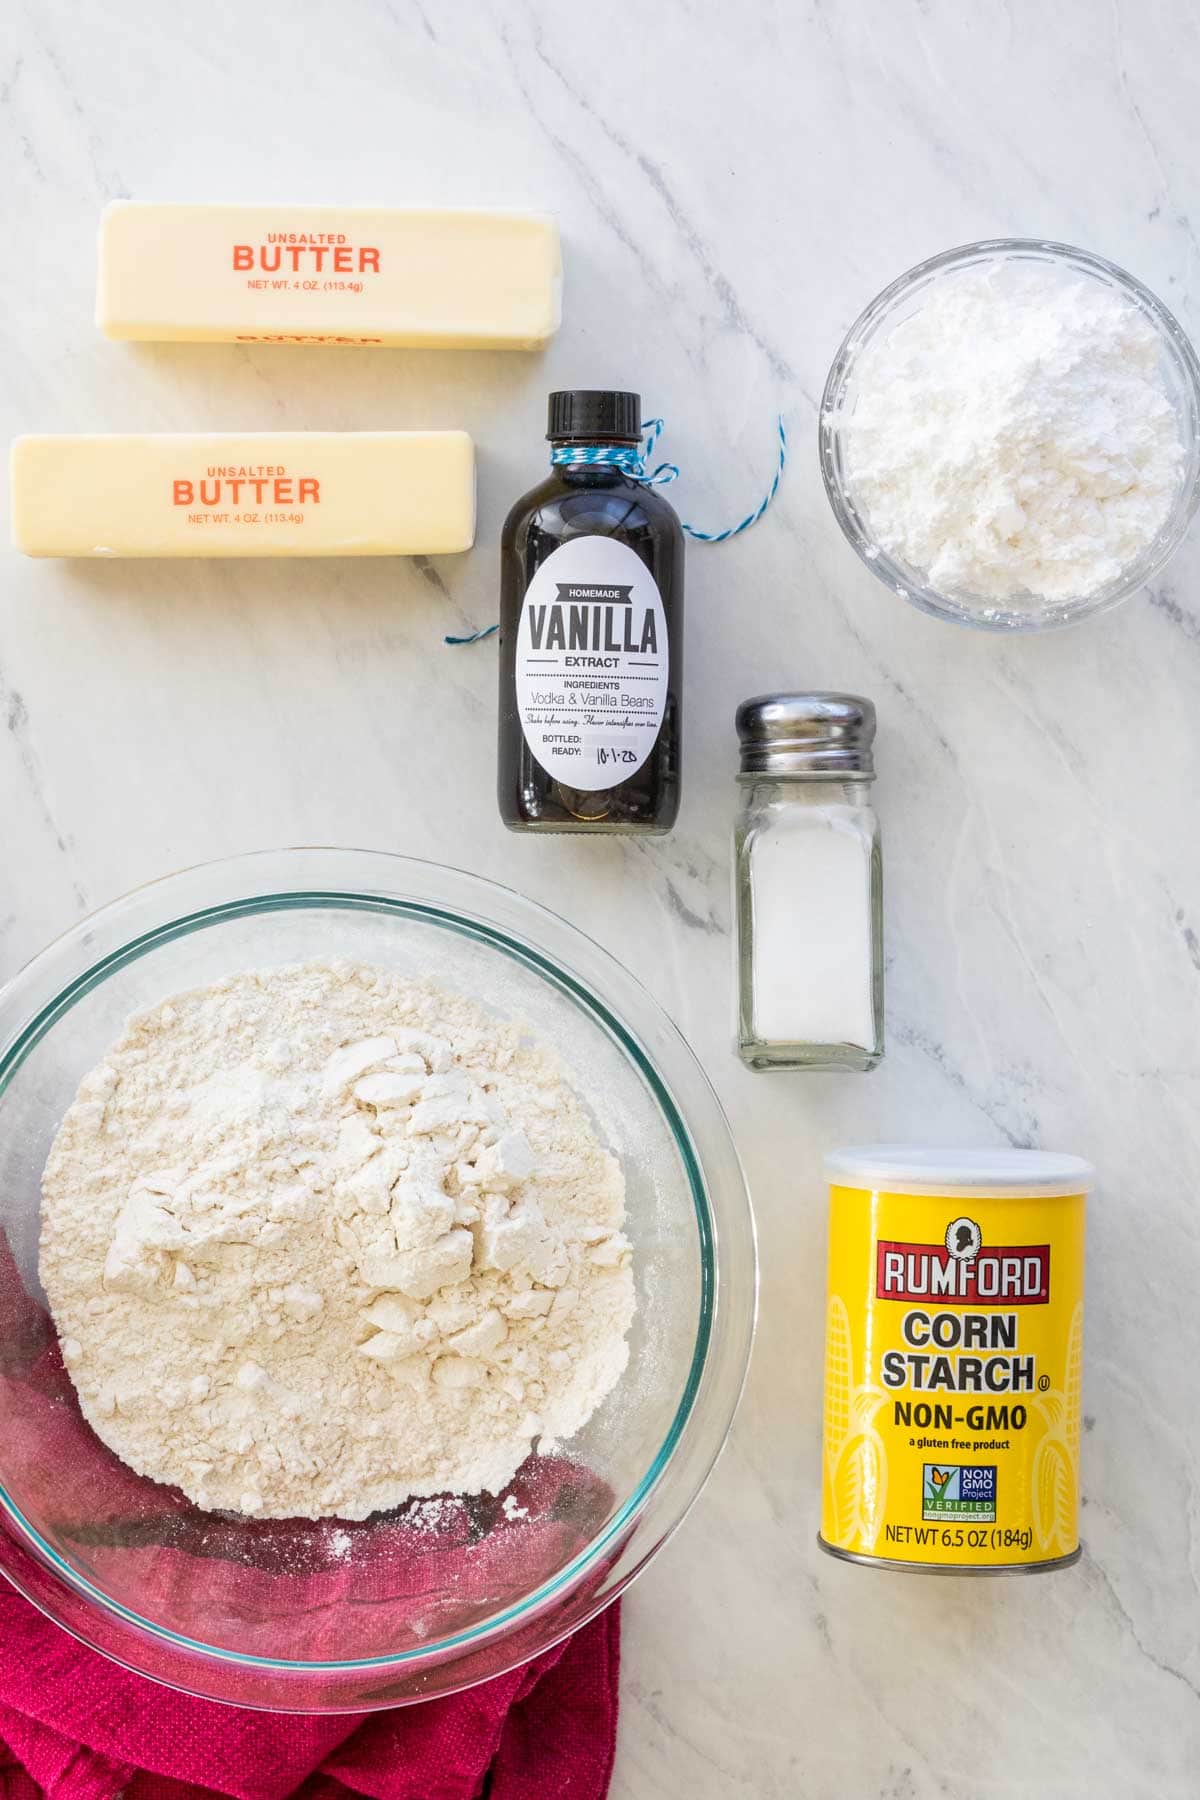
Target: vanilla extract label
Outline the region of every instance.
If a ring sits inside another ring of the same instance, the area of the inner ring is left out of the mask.
[[[630,547],[612,538],[589,535],[561,545],[538,569],[526,592],[518,634],[515,675],[518,709],[524,735],[534,757],[549,776],[580,790],[595,791],[615,786],[639,769],[654,749],[662,726],[668,689],[669,647],[662,597],[648,569]]]
[[[557,600],[530,608],[530,641],[533,649],[596,650],[608,653],[621,652],[644,657],[658,652],[661,605],[647,604],[635,613],[631,586],[559,582]]]

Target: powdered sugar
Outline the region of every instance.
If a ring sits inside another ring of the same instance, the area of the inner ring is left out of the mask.
[[[914,313],[864,348],[856,368],[854,409],[844,424],[847,482],[879,546],[921,572],[932,587],[950,595],[999,600],[1083,598],[1125,573],[1166,523],[1178,485],[1183,455],[1176,415],[1164,385],[1155,328],[1128,299],[1095,281],[1063,275],[1039,263],[961,271],[936,283]]]
[[[537,1439],[572,1437],[622,1373],[634,1303],[621,1174],[550,1056],[461,996],[362,965],[330,963],[235,975],[140,1014],[81,1088],[60,1129],[44,1175],[42,1275],[84,1413],[102,1438],[137,1471],[181,1487],[197,1504],[265,1515],[358,1518],[414,1496],[502,1490]]]

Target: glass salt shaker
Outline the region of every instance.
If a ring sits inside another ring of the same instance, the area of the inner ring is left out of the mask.
[[[876,721],[874,705],[865,698],[837,693],[781,693],[748,699],[737,710],[743,798],[735,833],[735,902],[738,966],[738,1051],[751,1069],[871,1070],[883,1055],[882,868],[878,823],[870,801]]]

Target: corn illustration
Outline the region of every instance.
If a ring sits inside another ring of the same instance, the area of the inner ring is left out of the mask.
[[[1076,1514],[1074,1471],[1061,1437],[1047,1434],[1040,1442],[1035,1453],[1033,1476],[1034,1535],[1043,1549],[1065,1554],[1074,1548],[1075,1535],[1074,1522]]]
[[[851,1396],[853,1376],[851,1339],[847,1308],[840,1296],[831,1293],[828,1300],[826,1328],[824,1410],[824,1440],[826,1457],[835,1461],[849,1433]]]
[[[840,1542],[869,1551],[874,1547],[883,1520],[887,1486],[887,1458],[883,1441],[873,1422],[886,1397],[881,1389],[870,1384],[854,1384],[853,1344],[846,1305],[839,1295],[830,1295],[827,1314],[825,1398],[825,1462],[826,1506]]]
[[[1081,1302],[1075,1306],[1069,1334],[1065,1382],[1066,1386],[1065,1436],[1072,1459],[1077,1465],[1080,1441],[1083,1347],[1083,1307]]]
[[[1082,1303],[1075,1307],[1068,1335],[1064,1388],[1039,1396],[1035,1404],[1047,1427],[1035,1450],[1032,1469],[1033,1529],[1041,1548],[1065,1555],[1074,1548],[1077,1510],[1077,1479],[1080,1427],[1082,1353]]]

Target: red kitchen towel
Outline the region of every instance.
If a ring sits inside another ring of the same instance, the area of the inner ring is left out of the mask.
[[[349,1800],[478,1800],[602,1800],[609,1788],[617,1729],[619,1622],[615,1605],[574,1636],[522,1667],[459,1694],[385,1712],[334,1715],[270,1714],[181,1695],[120,1668],[60,1630],[0,1578],[0,1800],[210,1800],[221,1794],[241,1800]],[[0,1231],[0,1466],[20,1483],[23,1503],[77,1542],[89,1528],[88,1556],[96,1576],[136,1549],[142,1585],[181,1613],[189,1598],[227,1580],[245,1618],[261,1617],[267,1630],[282,1558],[287,1568],[284,1603],[328,1620],[337,1648],[318,1633],[306,1648],[317,1654],[354,1652],[352,1619],[391,1600],[395,1640],[413,1628],[414,1608],[436,1622],[436,1595],[421,1591],[431,1563],[452,1558],[461,1588],[494,1606],[504,1579],[526,1592],[531,1567],[558,1566],[581,1548],[608,1492],[593,1474],[555,1458],[537,1458],[513,1485],[514,1517],[496,1502],[449,1501],[434,1507],[433,1544],[395,1526],[387,1558],[364,1537],[382,1528],[349,1524],[334,1536],[316,1530],[305,1569],[297,1575],[295,1538],[266,1521],[223,1522],[194,1513],[174,1491],[138,1481],[84,1426],[46,1314],[27,1293]]]
[[[616,1739],[619,1644],[618,1609],[615,1605],[570,1639],[517,1670],[457,1695],[371,1715],[278,1715],[223,1706],[158,1687],[82,1647],[0,1580],[0,1800],[210,1800],[214,1792],[244,1800],[348,1800],[349,1794],[391,1800],[504,1800],[602,1800],[608,1791]]]

